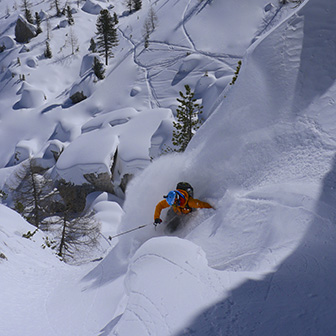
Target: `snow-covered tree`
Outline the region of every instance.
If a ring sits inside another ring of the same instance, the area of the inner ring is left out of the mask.
[[[56,16],[58,17],[62,16],[62,11],[60,9],[60,1],[58,0],[54,0],[54,6],[56,10]]]
[[[96,43],[93,38],[90,39],[90,43],[89,50],[93,53],[95,53],[97,51],[97,47]]]
[[[41,20],[40,16],[38,12],[35,12],[35,19],[37,28],[36,33],[39,34],[42,32],[41,25]]]
[[[175,129],[173,132],[173,137],[172,141],[174,145],[178,147],[178,152],[183,152],[192,138],[195,132],[200,126],[201,122],[199,116],[202,112],[203,106],[195,102],[197,101],[194,97],[194,92],[192,92],[189,85],[185,85],[185,93],[179,91],[180,98],[177,98],[179,105],[177,109],[177,122],[173,123]]]
[[[142,0],[125,0],[125,4],[130,13],[134,12],[132,11],[137,11],[141,9],[142,5]]]
[[[24,12],[26,20],[30,23],[33,24],[33,17],[31,13],[30,9],[32,5],[31,4],[28,0],[22,0],[22,2],[21,6]]]
[[[135,11],[137,11],[141,9],[142,7],[142,0],[133,0],[133,7]]]
[[[118,16],[114,11],[113,17],[115,25],[117,25],[119,22]]]
[[[52,53],[49,42],[47,40],[46,43],[46,48],[44,52],[44,56],[47,58],[52,58]]]
[[[97,57],[94,57],[94,61],[92,69],[93,69],[94,73],[99,80],[101,80],[105,78],[104,74],[105,70],[103,64],[99,61]]]
[[[71,7],[68,5],[66,8],[66,16],[68,20],[69,25],[73,25],[74,23],[74,19],[73,19]]]
[[[127,8],[129,11],[130,12],[132,12],[133,4],[133,0],[125,0],[125,4]]]
[[[99,53],[105,56],[105,64],[108,65],[108,58],[113,55],[112,48],[118,45],[117,29],[115,27],[115,22],[107,9],[105,9],[100,11],[100,14],[97,20],[96,26],[97,30],[97,45]]]

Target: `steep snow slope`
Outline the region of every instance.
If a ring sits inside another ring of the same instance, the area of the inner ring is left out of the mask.
[[[186,83],[193,83],[205,106],[206,121],[184,154],[164,156],[156,160],[131,182],[127,190],[119,232],[148,223],[144,228],[112,240],[114,248],[97,266],[67,267],[40,255],[42,265],[21,260],[19,249],[0,265],[6,275],[0,282],[5,291],[0,294],[6,305],[0,305],[0,331],[8,335],[39,335],[48,330],[50,335],[315,335],[332,335],[335,329],[333,314],[335,271],[335,144],[334,128],[335,76],[333,67],[335,54],[334,20],[336,8],[333,0],[308,0],[299,8],[268,6],[266,1],[157,1],[154,5],[159,18],[158,28],[151,37],[149,50],[142,49],[141,28],[151,2],[143,1],[144,9],[138,16],[123,16],[120,25],[121,47],[112,61],[105,82],[93,85],[80,62],[76,63],[76,79],[59,85],[62,92],[37,109],[12,109],[18,97],[13,98],[17,88],[6,85],[0,95],[11,115],[1,113],[1,123],[9,137],[8,148],[3,148],[2,165],[6,165],[18,140],[22,146],[37,154],[54,132],[68,146],[68,155],[77,144],[87,147],[85,136],[89,131],[103,134],[112,111],[131,105],[141,111],[153,107],[175,107],[177,93]],[[180,180],[187,180],[193,184],[196,197],[211,202],[217,209],[196,211],[189,222],[173,236],[165,233],[163,224],[156,229],[152,226],[154,205]],[[118,224],[121,210],[107,205],[109,198],[103,194],[91,202],[102,217],[115,218]],[[66,103],[69,91],[78,87],[88,91],[89,99],[70,108]],[[86,14],[77,16],[78,21],[94,23],[92,6],[108,3],[86,1]],[[224,20],[227,28],[237,16],[242,23],[239,28],[213,32],[216,22]],[[227,88],[237,61],[242,58],[243,65],[235,85]],[[15,127],[7,128],[15,118],[26,118]],[[9,168],[1,170],[2,184],[8,174]],[[33,122],[37,125],[27,130],[23,122]],[[32,301],[34,307],[26,314],[26,308]],[[215,36],[223,37],[223,44],[217,42]],[[74,162],[64,159],[68,168]],[[17,218],[10,218],[9,222],[16,224]],[[155,137],[160,138],[160,126]],[[36,310],[40,320],[35,322]],[[178,26],[171,25],[172,17]]]
[[[202,304],[197,298],[204,280],[211,289],[214,275],[210,269],[198,273],[204,260],[198,256],[199,266],[191,265],[187,256],[191,247],[176,251],[175,242],[168,238],[156,238],[154,248],[149,252],[147,243],[138,249],[129,269],[129,301],[125,313],[115,329],[114,335],[124,335],[132,328],[142,330],[141,334],[161,334],[156,329],[165,324],[164,334],[174,334],[177,327],[180,335],[196,334],[283,335],[332,335],[335,329],[332,307],[336,300],[333,288],[336,279],[335,260],[335,212],[333,187],[335,183],[335,147],[333,103],[335,78],[333,70],[328,71],[329,57],[335,58],[334,17],[336,13],[336,6],[333,1],[312,1],[250,48],[243,62],[243,68],[236,85],[195,137],[184,155],[169,159],[165,158],[157,161],[131,186],[125,206],[126,214],[123,222],[125,226],[139,222],[139,216],[145,222],[150,220],[148,213],[154,208],[156,199],[179,180],[188,179],[195,187],[197,197],[206,198],[216,206],[216,212],[204,211],[177,234],[203,247],[209,266],[223,271],[219,276],[231,281],[214,297],[201,298],[205,309],[187,326],[176,318],[170,321],[171,312],[195,314]],[[152,234],[148,228],[148,233],[135,233],[131,245],[128,237],[118,244],[130,255]],[[160,293],[146,292],[144,278],[160,287]],[[171,280],[163,270],[168,263],[180,275]],[[138,206],[133,195],[140,195],[148,201]],[[156,180],[156,186],[148,191],[149,178]],[[246,279],[243,284],[236,283],[239,274]],[[258,280],[250,280],[251,275],[266,275]],[[156,266],[149,275],[146,270],[152,263]],[[176,299],[169,301],[173,291]]]

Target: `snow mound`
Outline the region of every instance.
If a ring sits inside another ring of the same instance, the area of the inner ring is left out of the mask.
[[[54,259],[56,260],[49,249],[45,250],[41,247],[44,243],[44,235],[39,231],[36,232],[31,239],[24,238],[23,236],[29,232],[32,233],[37,229],[28,223],[16,212],[1,204],[0,205],[0,251],[6,258],[0,258],[0,262],[6,260],[15,263],[21,258],[27,262],[29,259],[34,260],[44,259],[47,262],[46,258],[50,260]]]
[[[166,109],[159,109],[147,110],[137,113],[133,108],[128,108],[104,114],[92,119],[83,126],[81,135],[72,142],[64,151],[61,155],[56,165],[59,175],[65,179],[77,184],[85,183],[84,174],[107,174],[117,182],[115,183],[120,183],[120,179],[126,174],[134,175],[149,164],[150,160],[149,154],[149,150],[151,146],[151,139],[161,122],[166,119],[171,121],[172,114],[170,110]]]
[[[136,330],[139,335],[174,335],[184,329],[185,323],[198,315],[202,310],[216,302],[227,294],[230,289],[240,284],[244,275],[237,273],[227,278],[225,273],[208,268],[205,254],[200,247],[190,242],[174,237],[162,237],[152,239],[141,246],[130,261],[125,283],[128,299],[125,311],[113,332],[117,335],[130,335]],[[150,290],[142,292],[147,283],[152,283]],[[132,317],[136,315],[136,320]]]
[[[7,49],[11,49],[15,46],[15,42],[13,38],[9,36],[1,36],[0,39],[0,46],[4,46]]]
[[[91,0],[86,0],[86,1],[82,8],[83,11],[88,13],[91,14],[95,15],[99,14],[103,7],[95,1]]]
[[[127,122],[132,118],[138,115],[138,113],[135,109],[130,107],[131,108],[127,108],[113,111],[102,114],[95,117],[90,120],[82,126],[82,132],[85,133],[91,131],[95,129],[103,128],[107,126],[115,126],[123,124]]]
[[[46,98],[46,97],[43,91],[38,89],[33,89],[29,88],[31,89],[23,89],[22,92],[21,99],[14,105],[14,109],[25,108],[35,108],[43,104]]]
[[[94,60],[95,57],[99,57],[91,54],[88,55],[86,55],[83,57],[80,69],[80,76],[82,77],[90,70],[92,70],[92,68]]]
[[[186,57],[183,62],[180,66],[178,71],[172,81],[173,86],[177,84],[190,74],[202,61],[202,57],[198,55],[192,55]]]
[[[32,68],[36,68],[38,64],[37,59],[36,57],[29,57],[28,59],[27,57],[26,63],[28,67]]]

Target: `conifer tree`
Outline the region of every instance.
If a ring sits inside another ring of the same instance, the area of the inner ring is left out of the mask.
[[[35,19],[37,27],[36,33],[39,34],[42,32],[41,25],[41,20],[40,16],[38,12],[35,12]]]
[[[91,38],[90,41],[90,45],[89,50],[93,53],[95,53],[97,51],[97,47],[95,42],[93,38]]]
[[[142,7],[142,1],[140,0],[133,0],[133,2],[134,10],[137,11],[141,9]]]
[[[54,0],[54,4],[56,11],[56,15],[57,17],[61,17],[62,15],[62,10],[61,12],[60,7],[59,0]]]
[[[115,11],[113,15],[114,23],[116,26],[119,22],[118,16]]]
[[[73,25],[74,24],[74,20],[72,15],[72,11],[69,5],[66,8],[66,16],[68,20],[69,25]]]
[[[33,18],[30,10],[31,4],[28,0],[22,0],[22,4],[21,6],[24,11],[26,20],[30,23],[33,24],[34,22],[33,23]]]
[[[177,109],[177,122],[173,123],[175,129],[173,132],[173,137],[172,141],[175,146],[180,147],[175,151],[183,152],[186,148],[193,136],[195,131],[200,127],[201,122],[199,116],[202,112],[203,106],[199,105],[194,97],[194,92],[192,92],[189,85],[185,85],[185,93],[179,91],[180,98],[176,99],[180,103]]]
[[[105,64],[108,65],[108,60],[109,56],[113,56],[112,48],[118,45],[117,31],[115,27],[115,22],[110,14],[107,9],[103,9],[105,10],[101,10],[100,14],[97,20],[96,26],[97,30],[97,45],[99,53],[105,56]]]
[[[105,70],[102,63],[99,61],[97,57],[94,57],[93,69],[94,73],[95,74],[97,78],[101,80],[105,78],[104,74]]]
[[[46,48],[44,52],[44,56],[47,58],[52,58],[52,53],[50,47],[50,45],[48,41],[46,41]]]
[[[130,13],[132,12],[133,4],[133,0],[125,0],[126,7],[127,7]]]

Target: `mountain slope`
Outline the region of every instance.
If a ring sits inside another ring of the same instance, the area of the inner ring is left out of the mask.
[[[2,186],[13,169],[11,159],[14,149],[47,159],[45,147],[62,143],[65,149],[58,162],[58,171],[65,167],[69,178],[79,178],[77,170],[107,166],[106,160],[120,142],[125,145],[120,167],[137,171],[127,188],[122,211],[106,193],[89,197],[88,201],[103,221],[104,234],[111,235],[148,224],[143,228],[113,239],[110,251],[101,262],[71,267],[45,256],[39,245],[29,241],[9,255],[0,265],[8,276],[0,279],[7,305],[0,307],[0,331],[8,335],[40,335],[47,329],[51,335],[332,335],[335,328],[332,308],[335,304],[334,284],[336,279],[335,258],[335,153],[334,120],[335,82],[333,63],[336,41],[333,33],[336,8],[333,0],[306,0],[298,9],[261,0],[247,1],[166,1],[153,3],[158,19],[158,27],[151,36],[149,50],[143,50],[142,28],[151,3],[143,0],[143,9],[137,14],[127,15],[119,2],[113,3],[120,16],[120,46],[111,61],[104,81],[95,84],[87,62],[88,53],[80,48],[80,54],[62,58],[61,64],[72,72],[60,76],[59,65],[42,60],[60,77],[60,83],[52,82],[55,95],[48,89],[47,101],[33,108],[13,108],[19,99],[16,93],[22,83],[13,83],[3,74],[1,98],[10,114],[2,110],[0,128],[9,139],[2,151],[0,173]],[[204,105],[204,123],[183,154],[173,154],[155,158],[152,163],[144,154],[149,148],[156,153],[167,137],[175,111],[177,92],[190,82]],[[164,223],[155,229],[151,224],[156,203],[181,180],[188,180],[195,188],[195,197],[210,202],[216,209],[202,209],[193,213],[189,222],[172,235],[165,232]],[[73,27],[87,46],[95,21],[94,6],[111,5],[104,2],[86,1],[85,8],[78,10],[75,19],[83,31]],[[1,206],[1,215],[2,249],[11,244],[6,237],[8,221],[16,228],[20,222],[10,210]],[[76,105],[68,105],[69,92],[84,90],[89,98]],[[2,62],[14,61],[20,49],[16,46],[3,55]],[[243,66],[233,87],[228,85],[240,58]],[[136,134],[141,148],[136,153],[128,138]],[[55,28],[54,34],[59,35],[56,47],[61,48],[64,36]],[[6,22],[1,31],[10,36],[13,27]],[[109,138],[111,152],[99,143]],[[26,245],[33,261],[19,256],[27,249]],[[39,321],[31,323],[39,306]],[[238,20],[244,23],[235,29],[230,29]],[[35,308],[24,314],[30,301]],[[32,53],[21,57],[26,63]],[[32,81],[39,91],[43,87]]]

